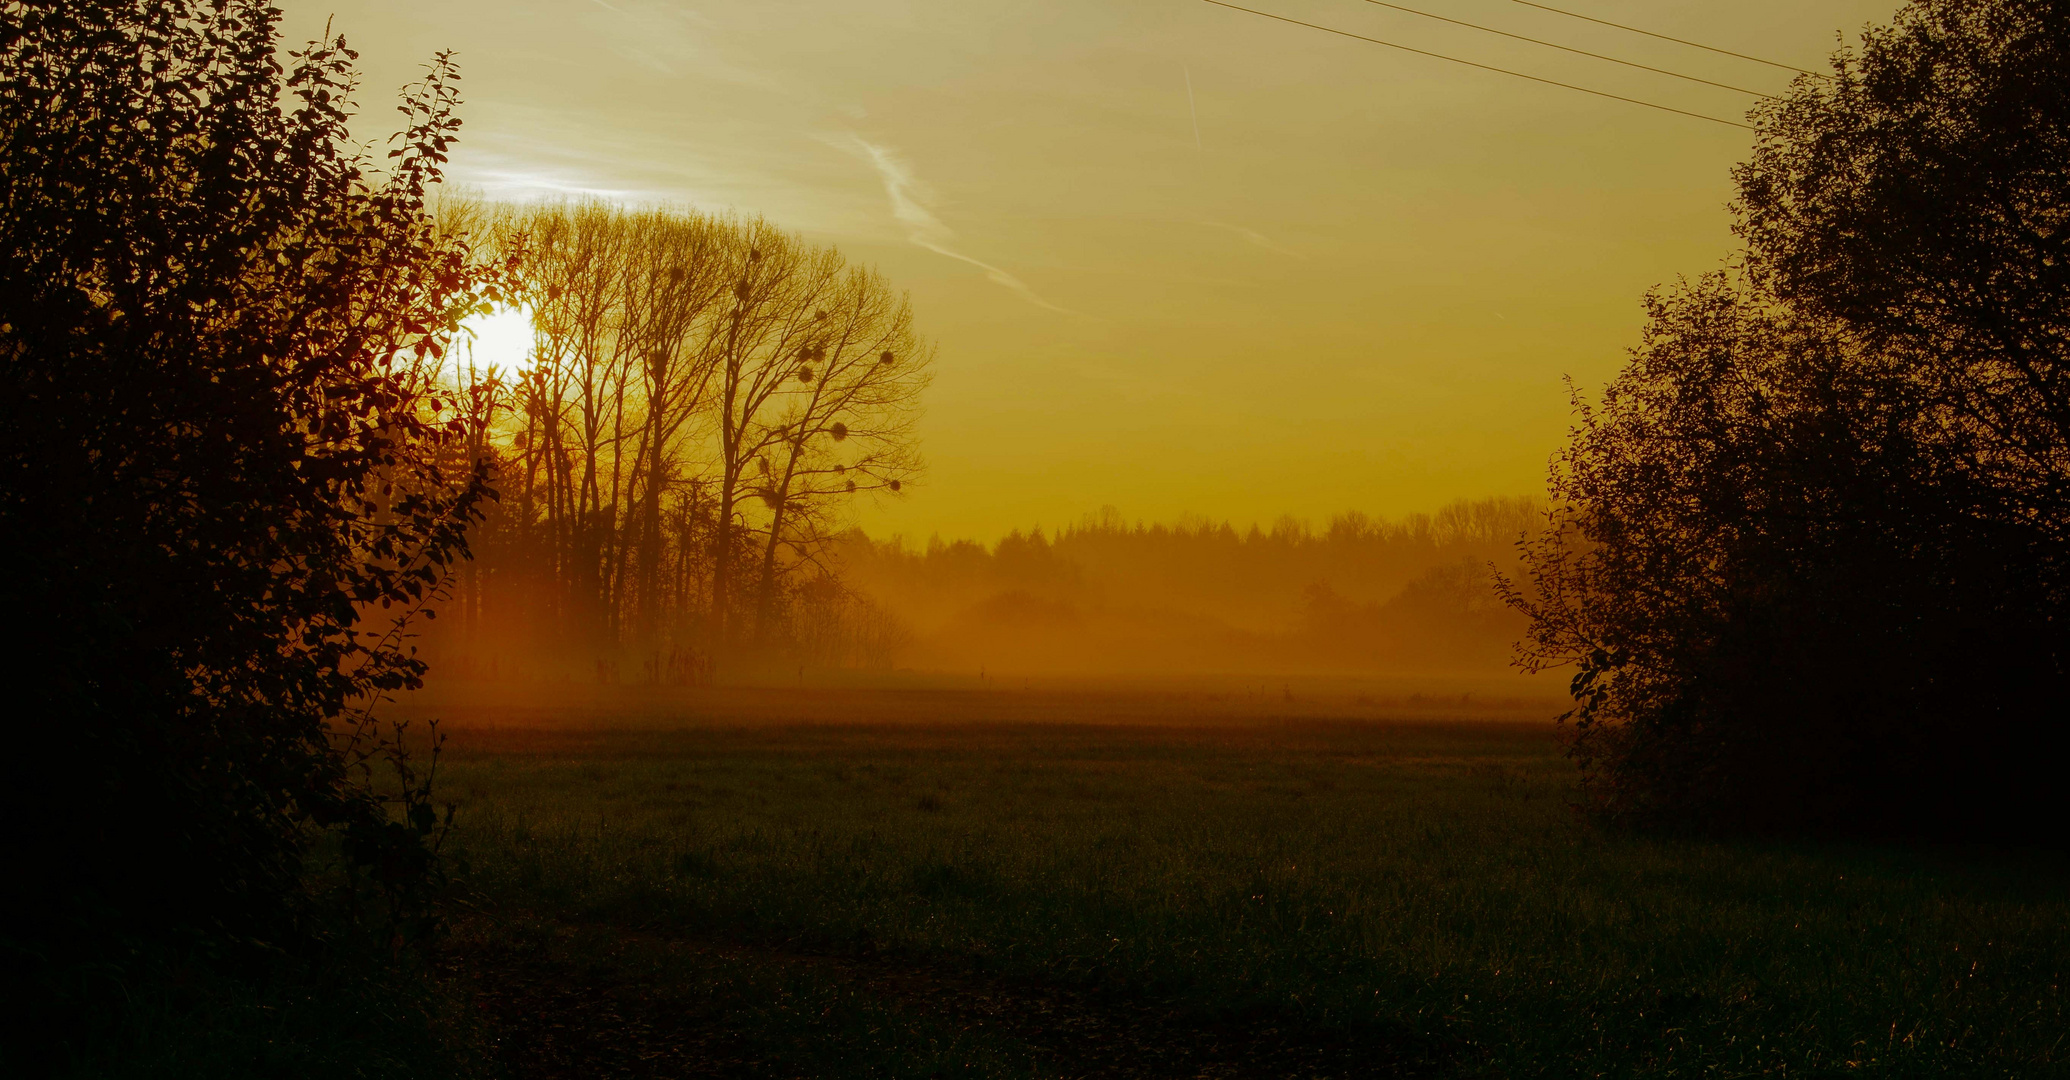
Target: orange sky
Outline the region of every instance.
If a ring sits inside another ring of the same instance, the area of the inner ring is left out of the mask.
[[[870,532],[993,538],[1011,528],[1066,523],[1105,504],[1150,521],[1194,514],[1246,524],[1288,514],[1320,520],[1345,508],[1397,515],[1462,497],[1535,492],[1568,421],[1563,375],[1599,387],[1636,336],[1645,288],[1716,267],[1729,252],[1727,169],[1749,149],[1750,133],[1275,23],[1192,0],[710,0],[283,0],[291,39],[319,33],[327,15],[362,55],[369,132],[389,120],[389,96],[434,49],[454,48],[463,66],[466,128],[450,176],[495,198],[582,194],[758,213],[879,266],[908,289],[942,356],[923,429],[930,474],[905,500],[863,509]],[[1751,98],[1433,22],[1356,0],[1236,0],[1250,7],[1717,116],[1738,117]],[[1554,0],[1557,6],[1808,68],[1894,0]],[[1782,89],[1787,73],[1556,16],[1510,0],[1402,0],[1404,5],[1759,90]]]

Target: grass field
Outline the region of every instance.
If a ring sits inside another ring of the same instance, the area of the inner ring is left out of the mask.
[[[1230,1076],[2032,1077],[2070,1074],[2070,1004],[2061,987],[2070,951],[2070,868],[2034,854],[1668,840],[1608,834],[1579,821],[1553,726],[1461,701],[1325,695],[923,691],[632,693],[610,697],[413,705],[458,726],[441,777],[460,809],[453,845],[476,914],[460,920],[442,962],[472,999],[497,1071],[509,1076]]]

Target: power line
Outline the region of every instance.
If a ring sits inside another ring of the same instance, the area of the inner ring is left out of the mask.
[[[1522,5],[1577,19],[1744,60],[1822,78],[1830,77],[1820,72],[1712,46],[1558,8],[1528,0],[1511,0]]]
[[[1750,125],[1564,82],[1402,45],[1397,43],[1286,17],[1218,0],[1200,0],[1202,2],[1336,35],[1380,45],[1394,49],[1588,94],[1746,130],[1754,130]]]
[[[1775,95],[1714,81],[1665,69],[1460,20],[1380,0],[1363,0],[1369,4],[1538,45],[1566,52],[1665,75],[1687,81],[1725,89],[1759,98],[1769,98]]]

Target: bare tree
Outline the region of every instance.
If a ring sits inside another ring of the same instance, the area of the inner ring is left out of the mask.
[[[757,595],[757,634],[767,639],[773,618],[782,556],[787,550],[798,561],[809,561],[830,541],[842,507],[861,493],[900,493],[921,469],[914,436],[920,397],[931,380],[932,350],[914,331],[909,298],[895,291],[874,269],[847,269],[827,306],[814,311],[815,332],[802,350],[792,374],[797,383],[783,401],[772,431],[778,438],[770,475],[760,494],[770,513],[763,546]]]
[[[806,248],[800,241],[758,220],[743,226],[745,246],[739,253],[731,308],[718,349],[716,523],[714,531],[710,633],[715,648],[730,644],[733,632],[730,617],[742,538],[754,530],[746,520],[747,500],[766,488],[772,469],[770,452],[781,444],[782,433],[769,417],[772,406],[812,347],[821,322],[819,305],[838,285],[842,263],[837,252]]]
[[[708,405],[718,353],[710,347],[708,330],[714,312],[723,308],[729,274],[727,225],[702,217],[652,212],[642,215],[628,277],[628,300],[622,337],[630,341],[640,376],[644,411],[635,456],[637,464],[628,489],[628,503],[637,502],[637,580],[634,587],[638,636],[651,640],[661,624],[662,569],[666,558],[663,531],[663,503],[666,492],[681,481],[688,451],[680,441],[689,424]]]
[[[787,571],[813,562],[855,494],[900,491],[919,470],[911,430],[933,355],[913,329],[910,305],[873,271],[851,267],[832,249],[812,246],[765,223],[660,209],[633,211],[591,201],[497,212],[466,206],[455,217],[494,234],[508,256],[522,260],[523,294],[534,323],[533,363],[514,388],[507,424],[493,448],[513,473],[506,532],[542,572],[542,616],[565,637],[601,648],[684,646],[694,624],[703,655],[740,640],[749,623],[767,644]]]

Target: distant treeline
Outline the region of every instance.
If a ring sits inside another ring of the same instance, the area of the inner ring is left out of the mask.
[[[1111,508],[1055,533],[1014,532],[993,546],[933,539],[922,550],[850,533],[837,548],[840,571],[850,586],[907,627],[912,636],[898,658],[913,666],[1010,672],[1439,671],[1499,669],[1507,662],[1524,620],[1499,602],[1490,571],[1515,566],[1518,542],[1544,525],[1537,503],[1524,497],[1457,502],[1437,512],[1391,521],[1348,512],[1318,531],[1291,518],[1241,531],[1226,523],[1128,524]]]

